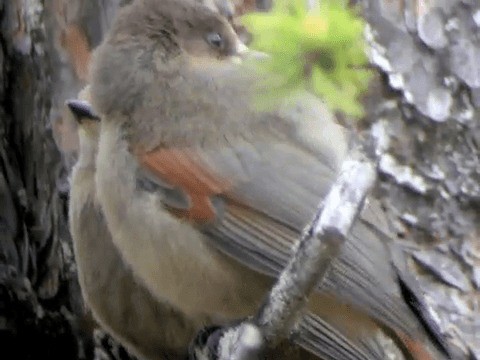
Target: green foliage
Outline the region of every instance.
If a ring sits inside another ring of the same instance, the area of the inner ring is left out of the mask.
[[[356,15],[354,9],[345,8],[342,0],[321,0],[320,7],[307,11],[306,0],[276,0],[272,11],[265,13],[251,13],[244,16],[242,20],[254,37],[251,48],[271,55],[256,65],[264,72],[267,83],[262,84],[262,87],[267,86],[267,102],[297,90],[306,88],[322,98],[332,111],[340,111],[348,115],[359,116],[363,115],[363,108],[357,99],[367,88],[371,73],[366,70],[367,58],[365,54],[363,35],[364,21]]]

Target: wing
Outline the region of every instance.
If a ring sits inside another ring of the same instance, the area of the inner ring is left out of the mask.
[[[141,171],[138,178],[149,184],[150,189],[162,192],[162,202],[173,214],[190,222],[207,235],[214,245],[226,254],[257,271],[276,277],[289,260],[294,242],[298,239],[303,229],[312,218],[318,205],[329,189],[336,176],[333,165],[320,160],[308,150],[282,140],[272,140],[254,144],[239,140],[227,147],[206,149],[194,148],[172,149],[158,149],[148,152],[139,152],[137,156]],[[369,209],[354,227],[348,240],[324,282],[319,285],[319,291],[333,295],[341,301],[355,306],[392,330],[415,337],[423,333],[422,325],[403,299],[397,276],[391,263],[387,235],[378,228],[379,212]]]

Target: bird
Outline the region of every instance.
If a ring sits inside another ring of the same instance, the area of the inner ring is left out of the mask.
[[[347,131],[335,122],[322,102],[306,91],[294,94],[273,110],[262,110],[253,105],[258,74],[238,62],[249,54],[226,19],[198,2],[187,0],[138,0],[121,10],[107,37],[95,52],[91,69],[91,100],[94,111],[102,117],[95,177],[98,198],[115,246],[134,274],[157,300],[174,308],[190,321],[208,326],[226,323],[253,315],[290,257],[293,246],[333,183],[348,152]],[[299,334],[294,341],[322,359],[382,359],[386,357],[377,341],[380,334],[388,335],[408,359],[449,359],[448,349],[438,328],[429,315],[417,285],[402,269],[403,253],[392,240],[378,204],[371,198],[326,277],[309,298],[306,312],[299,325]]]
[[[72,171],[69,207],[69,223],[74,245],[74,253],[83,297],[95,320],[115,339],[127,348],[130,353],[141,359],[156,360],[164,360],[187,359],[189,348],[195,344],[189,344],[203,324],[188,321],[174,308],[157,300],[135,276],[124,260],[114,244],[96,194],[95,176],[101,118],[93,112],[89,100],[89,90],[88,86],[79,93],[79,98],[67,101],[68,114],[77,122],[80,142],[79,158]],[[290,359],[309,359],[308,355],[300,349],[282,343],[277,351],[288,355]],[[273,359],[278,358],[275,352],[267,354]]]
[[[114,245],[98,200],[94,181],[96,168],[95,158],[97,154],[100,126],[100,117],[96,115],[90,105],[89,85],[79,93],[78,99],[67,101],[66,114],[77,123],[80,144],[78,161],[73,169],[70,179],[71,187],[69,206],[69,225],[73,240],[75,257],[83,297],[95,320],[113,337],[127,348],[129,352],[140,358],[155,360],[160,359],[185,359],[187,355],[186,345],[195,334],[200,325],[185,321],[180,312],[156,300],[131,271]],[[204,5],[230,19],[233,17],[233,4],[226,0],[199,0]]]
[[[159,360],[164,359],[186,359],[187,351],[184,345],[195,335],[197,326],[183,318],[181,313],[166,304],[159,303],[134,275],[123,259],[113,242],[98,200],[95,183],[96,161],[100,127],[100,118],[94,114],[89,103],[89,92],[87,86],[80,94],[78,99],[67,101],[69,114],[77,121],[80,145],[79,150],[79,158],[72,171],[70,179],[71,188],[69,206],[69,223],[74,245],[74,252],[78,275],[83,297],[95,320],[114,338],[127,348],[129,352],[141,359]]]

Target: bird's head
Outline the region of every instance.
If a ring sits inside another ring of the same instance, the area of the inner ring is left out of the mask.
[[[240,40],[226,17],[198,0],[137,0],[120,11],[105,41],[95,52],[91,70],[92,102],[96,111],[103,115],[115,112],[128,113],[147,98],[152,84],[165,83],[165,88],[169,88],[172,81],[177,81],[185,77],[187,64],[196,64],[207,72],[206,67],[215,68],[215,64],[229,62],[246,54],[247,48]]]
[[[198,0],[138,0],[123,10],[112,30],[111,41],[116,43],[136,41],[145,45],[155,46],[159,51],[163,51],[166,60],[182,53],[196,57],[203,57],[220,59],[240,55],[247,49],[240,40],[226,17],[211,7]]]

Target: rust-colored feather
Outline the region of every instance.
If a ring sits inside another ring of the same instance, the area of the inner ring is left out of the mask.
[[[425,345],[402,332],[396,329],[395,332],[403,344],[411,355],[413,359],[418,360],[433,360],[433,358],[425,347]]]
[[[186,149],[170,149],[159,148],[148,152],[136,152],[141,164],[154,174],[172,185],[181,189],[187,193],[191,201],[191,207],[186,211],[174,211],[175,214],[197,223],[213,222],[217,216],[211,200],[214,195],[220,194],[228,190],[231,186],[230,182],[218,177],[202,165],[201,161],[192,150]]]

